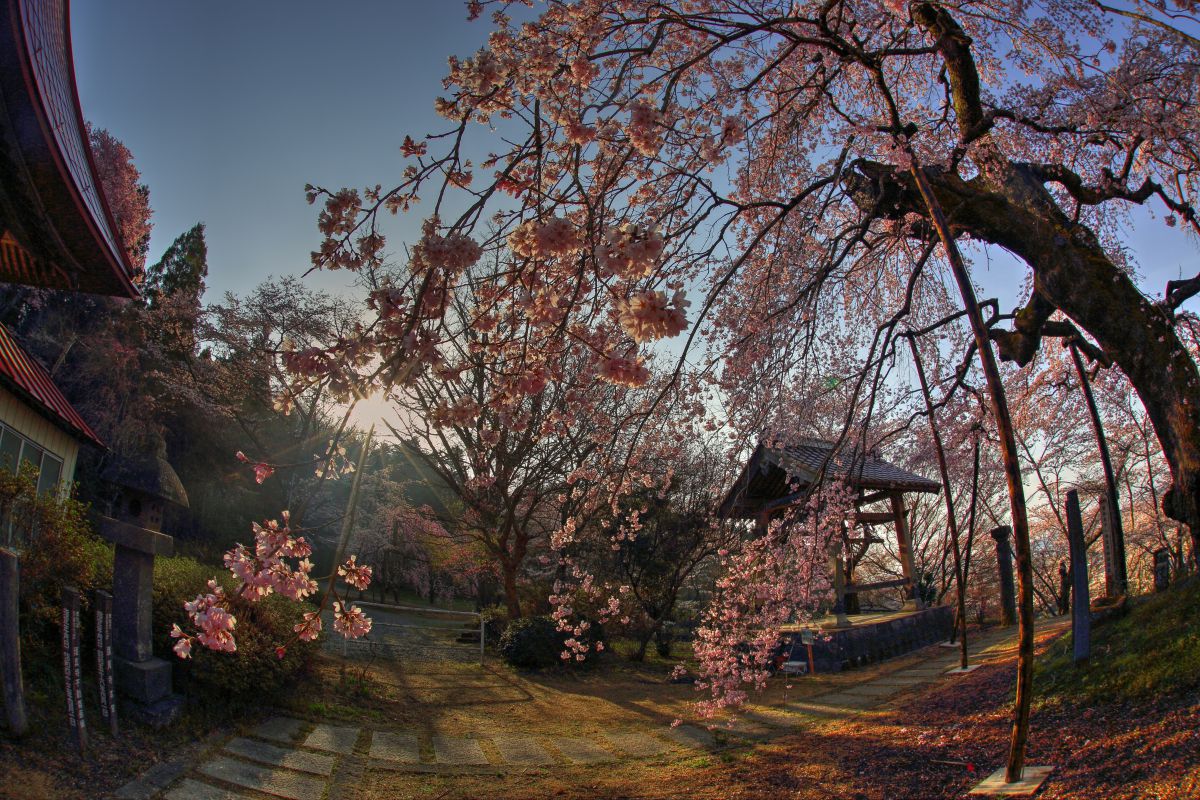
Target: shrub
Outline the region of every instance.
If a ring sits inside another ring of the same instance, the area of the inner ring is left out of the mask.
[[[156,653],[173,661],[184,690],[205,700],[268,698],[279,695],[296,675],[307,667],[317,644],[293,641],[293,626],[299,622],[303,613],[315,609],[311,604],[297,603],[274,594],[256,603],[233,600],[231,610],[237,618],[237,650],[232,653],[217,652],[200,647],[192,649],[192,659],[183,662],[172,653],[173,641],[169,635],[173,623],[185,626],[188,622],[183,603],[206,591],[207,581],[215,576],[228,592],[233,592],[234,582],[230,574],[185,557],[156,559],[154,585],[154,622]],[[284,658],[278,658],[276,647],[289,642]]]
[[[95,554],[103,545],[87,523],[85,506],[72,498],[62,496],[57,492],[38,493],[36,487],[37,472],[25,464],[17,475],[0,468],[0,519],[4,520],[5,539],[20,552],[20,575],[19,598],[22,621],[32,623],[32,634],[38,638],[57,625],[61,606],[61,593],[64,586],[75,586],[86,601],[101,575]]]
[[[485,638],[487,643],[492,646],[498,646],[501,639],[509,624],[509,617],[505,608],[498,606],[491,606],[483,609],[480,613],[485,626]]]
[[[564,648],[565,636],[557,630],[555,621],[547,616],[532,616],[510,621],[499,639],[499,652],[506,662],[515,667],[530,669],[549,667],[561,662],[560,656]]]

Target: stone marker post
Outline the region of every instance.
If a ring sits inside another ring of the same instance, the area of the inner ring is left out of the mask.
[[[1076,664],[1086,660],[1090,657],[1090,636],[1091,616],[1086,543],[1084,539],[1083,527],[1077,491],[1071,489],[1067,494],[1066,504],[1068,536],[1073,580],[1072,628],[1074,649],[1073,659]]]
[[[1107,495],[1102,493],[1098,497],[1098,511],[1102,530],[1101,538],[1105,570],[1105,597],[1114,598],[1124,593],[1123,580],[1116,558],[1116,550],[1114,524],[1111,508]]]
[[[87,735],[82,692],[82,673],[80,653],[80,602],[78,590],[72,587],[64,587],[62,591],[62,637],[64,684],[69,726],[80,752],[87,751]]]
[[[1153,564],[1154,586],[1156,592],[1160,592],[1164,591],[1169,587],[1171,566],[1171,556],[1170,551],[1166,548],[1159,548],[1153,552]]]
[[[94,597],[95,615],[95,651],[97,671],[97,683],[99,692],[101,716],[109,724],[110,732],[113,736],[118,735],[113,667],[112,626],[112,596],[108,592],[97,590]]]
[[[996,543],[996,552],[999,576],[1002,617],[1002,625],[1009,626],[1016,624],[1016,597],[1012,550],[1009,541],[1012,529],[1008,526],[1000,526],[992,530],[990,534]]]
[[[17,738],[27,733],[28,724],[24,700],[20,653],[19,624],[19,558],[13,550],[0,548],[0,677],[3,683],[3,696],[9,733]]]
[[[172,555],[173,539],[168,535],[106,517],[99,517],[101,536],[115,544],[113,588],[113,641],[116,688],[134,702],[133,710],[153,724],[167,724],[177,715],[180,703],[172,693],[172,666],[170,662],[153,656],[153,636],[152,621],[153,599],[152,588],[154,559],[156,555]]]

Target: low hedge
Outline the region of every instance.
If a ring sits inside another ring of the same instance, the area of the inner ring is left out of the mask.
[[[558,630],[555,620],[548,616],[531,616],[510,621],[500,637],[498,651],[502,658],[512,666],[524,669],[538,669],[566,663],[562,657],[569,634]],[[586,634],[578,638],[588,646],[588,657],[594,656],[597,651],[594,643],[603,640],[603,632],[599,623],[592,622]],[[573,658],[569,664],[578,663]]]
[[[501,636],[498,649],[500,654],[505,661],[515,667],[529,669],[545,668],[560,663],[566,637],[558,631],[554,620],[546,616],[532,616],[510,621]]]

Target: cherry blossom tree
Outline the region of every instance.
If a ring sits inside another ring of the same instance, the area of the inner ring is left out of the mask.
[[[150,221],[152,213],[149,203],[149,187],[141,182],[141,175],[134,163],[132,154],[126,146],[105,129],[94,127],[89,121],[87,129],[94,165],[101,184],[104,199],[116,225],[116,233],[136,273],[143,272],[149,248],[150,237],[153,225]]]
[[[412,161],[398,186],[310,191],[323,205],[315,267],[368,270],[385,258],[385,215],[427,202],[428,222],[402,280],[389,287],[389,334],[374,326],[341,356],[360,360],[371,349],[381,360],[365,381],[392,385],[437,358],[429,343],[463,333],[443,316],[448,288],[479,255],[506,247],[517,255],[494,299],[520,298],[523,350],[536,366],[570,342],[580,345],[599,380],[635,387],[649,382],[648,353],[656,340],[687,332],[660,400],[677,391],[704,416],[723,401],[728,415],[712,422],[747,437],[786,419],[779,397],[811,397],[814,377],[849,385],[847,419],[869,417],[886,377],[898,325],[934,330],[948,298],[960,297],[965,315],[942,315],[945,324],[971,323],[963,360],[980,359],[1011,498],[1022,617],[1017,709],[1008,774],[1021,774],[1032,676],[1032,575],[1022,476],[996,357],[1028,365],[1047,336],[1074,336],[1092,359],[1119,368],[1138,394],[1173,474],[1163,508],[1200,542],[1200,375],[1177,330],[1179,306],[1200,290],[1200,277],[1169,283],[1156,300],[1138,286],[1118,240],[1125,214],[1134,206],[1153,208],[1167,223],[1200,231],[1196,213],[1196,39],[1180,30],[1194,10],[1139,2],[1121,10],[1086,0],[1057,0],[1036,6],[1005,0],[958,3],[749,2],[629,3],[610,0],[549,1],[539,16],[517,23],[504,3],[470,3],[473,16],[494,9],[489,46],[469,58],[451,59],[446,96],[436,101],[451,130],[401,145]],[[1011,315],[976,301],[970,259],[998,248],[1014,254],[1030,279],[1024,305]],[[476,130],[488,137],[485,155],[468,146]]]

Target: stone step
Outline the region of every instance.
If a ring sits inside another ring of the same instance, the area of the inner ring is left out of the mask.
[[[287,743],[293,743],[307,724],[301,720],[284,717],[274,717],[262,723],[252,730],[252,735],[257,737]]]
[[[549,742],[569,761],[578,764],[592,764],[615,760],[617,756],[602,747],[598,743],[591,739],[571,737],[552,737]]]
[[[420,749],[418,737],[415,733],[378,731],[373,734],[369,752],[369,758],[397,763],[414,764],[420,762]]]
[[[480,745],[480,740],[465,738],[441,736],[433,736],[432,741],[436,763],[440,764],[460,766],[485,765],[490,763]]]
[[[362,729],[356,727],[350,727],[327,724],[317,724],[302,744],[306,747],[344,755],[352,753]]]
[[[190,779],[184,779],[164,795],[165,800],[250,800],[248,795],[228,790]]]
[[[325,781],[315,777],[287,770],[267,767],[223,757],[217,757],[199,766],[198,771],[202,774],[215,779],[289,800],[322,800],[326,785]]]
[[[534,765],[547,765],[555,763],[555,758],[532,736],[495,736],[492,741],[504,761],[511,764]]]
[[[236,738],[225,744],[224,749],[228,752],[255,761],[273,766],[277,766],[324,776],[332,775],[335,760],[332,756],[285,748],[251,739]]]

